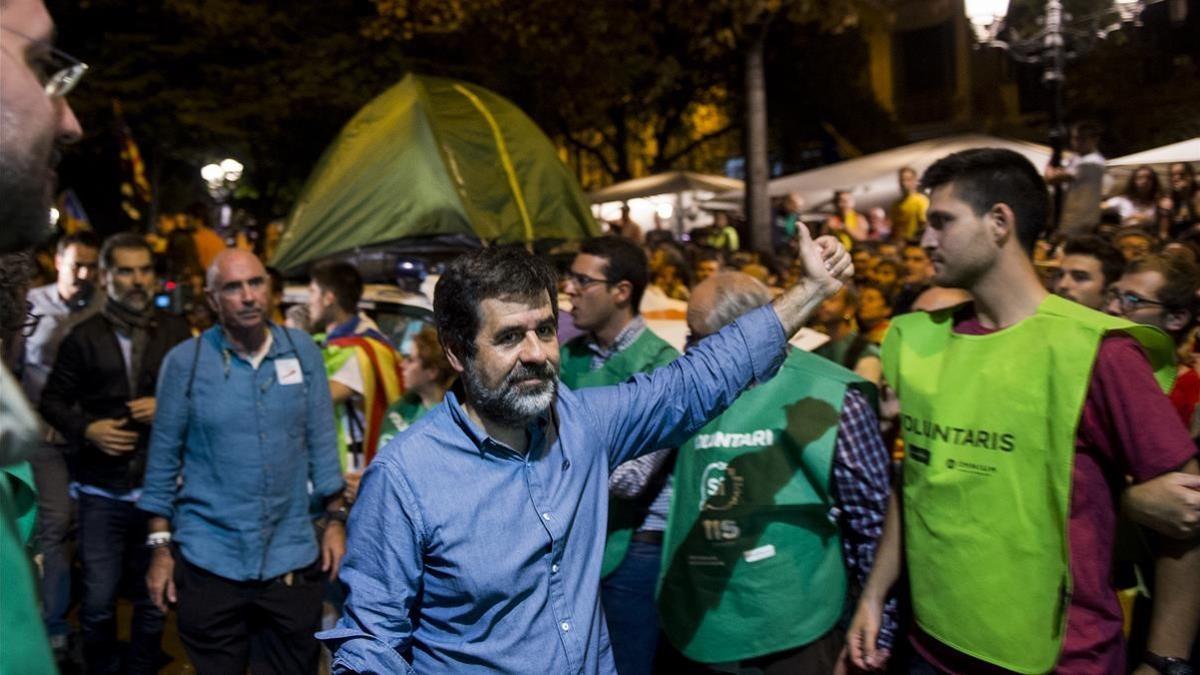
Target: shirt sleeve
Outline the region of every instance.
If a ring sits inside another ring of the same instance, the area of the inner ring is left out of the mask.
[[[650,480],[670,456],[671,448],[667,448],[654,451],[650,453],[623,463],[612,472],[609,481],[609,491],[613,496],[624,499],[635,499],[639,497],[649,484]]]
[[[322,357],[317,347],[306,335],[294,339],[306,380],[310,383],[307,389],[308,405],[306,420],[307,431],[309,474],[315,496],[322,498],[335,494],[344,487],[340,469],[332,399]]]
[[[348,357],[340,368],[328,378],[332,382],[337,382],[344,385],[351,390],[357,395],[361,395],[364,389],[363,378],[357,354]]]
[[[151,427],[145,474],[138,506],[141,510],[169,519],[174,517],[177,482],[182,466],[182,453],[187,431],[189,401],[187,389],[193,358],[199,358],[195,343],[188,341],[177,346],[168,353],[161,366],[156,390],[156,408],[154,422]]]
[[[1148,360],[1139,343],[1132,337],[1118,334],[1104,339],[1098,352],[1077,435],[1082,443],[1089,445],[1114,462],[1122,472],[1141,482],[1178,469],[1197,453],[1185,427],[1154,377]]]
[[[678,447],[711,419],[727,408],[751,382],[768,379],[775,373],[785,357],[786,336],[774,310],[769,305],[750,311],[717,333],[708,337],[668,365],[647,373],[638,373],[623,384],[583,389],[575,392],[596,418],[601,443],[610,449],[610,468],[657,448]]]
[[[413,631],[413,615],[417,613],[423,569],[422,554],[424,527],[417,501],[398,467],[382,457],[370,465],[364,475],[361,488],[347,527],[349,536],[339,578],[349,589],[342,616],[334,628],[316,635],[332,652],[332,673],[415,673],[405,656],[410,653]],[[379,537],[380,532],[387,532],[389,536]]]
[[[87,368],[87,358],[78,331],[72,331],[61,343],[39,400],[39,411],[46,421],[73,444],[80,445],[84,442],[87,427],[98,418],[80,410],[76,404],[82,388],[82,375]]]
[[[878,418],[864,396],[858,390],[848,389],[845,395],[834,449],[833,486],[835,515],[841,527],[844,561],[854,583],[859,589],[864,586],[873,564],[878,541],[881,534],[890,491],[890,457],[880,435]],[[885,605],[878,647],[891,650],[898,625],[896,599],[890,597]]]

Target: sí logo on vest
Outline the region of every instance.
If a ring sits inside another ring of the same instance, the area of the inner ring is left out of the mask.
[[[908,435],[969,447],[1012,452],[1015,447],[1015,434],[982,429],[970,429],[953,426],[942,425],[927,419],[921,419],[901,413],[903,431]]]
[[[735,469],[723,461],[710,462],[701,473],[700,493],[701,497],[699,507],[700,511],[722,511],[730,509],[740,503],[743,489],[744,478],[738,476]]]

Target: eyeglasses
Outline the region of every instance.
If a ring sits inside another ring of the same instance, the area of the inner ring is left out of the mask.
[[[1123,314],[1128,314],[1144,307],[1157,306],[1164,307],[1165,303],[1145,298],[1129,291],[1122,291],[1115,288],[1111,288],[1105,293],[1106,303],[1117,301]]]
[[[608,284],[607,279],[593,277],[568,270],[563,275],[564,282],[572,282],[579,290],[584,290],[593,284],[600,283]]]
[[[88,65],[45,42],[28,36],[16,30],[0,25],[3,30],[23,38],[42,49],[31,65],[48,96],[54,98],[64,97],[76,86],[88,69]]]

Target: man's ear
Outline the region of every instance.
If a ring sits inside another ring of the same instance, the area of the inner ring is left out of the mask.
[[[442,347],[448,361],[454,370],[458,373],[463,373],[465,369],[463,360],[457,355],[456,349],[443,342]]]
[[[214,292],[206,289],[204,292],[207,304],[211,311],[217,316],[219,321],[220,316],[219,305],[216,300]]]
[[[987,214],[990,218],[993,238],[998,247],[1002,247],[1008,240],[1017,238],[1015,212],[1006,204],[1001,202],[993,205]]]
[[[612,289],[614,293],[613,297],[615,302],[619,304],[629,304],[632,294],[632,283],[626,279],[613,284]]]

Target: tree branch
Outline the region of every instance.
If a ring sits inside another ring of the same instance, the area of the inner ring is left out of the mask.
[[[564,132],[564,136],[568,143],[580,150],[589,154],[599,161],[602,169],[612,177],[616,177],[616,170],[608,159],[601,151],[601,149],[586,143],[577,139],[569,132]]]
[[[693,140],[682,148],[670,154],[661,155],[658,163],[663,166],[668,166],[680,158],[688,154],[704,143],[719,137],[723,136],[737,128],[734,124],[729,124],[724,127],[715,131],[705,134]]]

